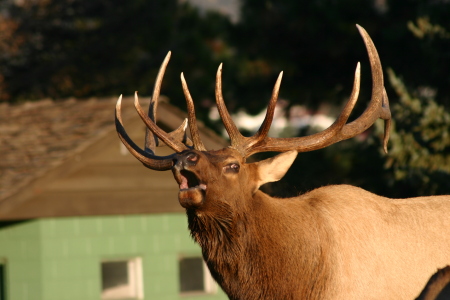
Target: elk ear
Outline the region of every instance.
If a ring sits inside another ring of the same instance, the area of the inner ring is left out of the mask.
[[[294,161],[298,153],[296,150],[290,150],[292,151],[285,152],[268,159],[255,163],[257,170],[258,180],[256,183],[256,190],[262,185],[269,182],[275,182],[281,179],[286,173]]]

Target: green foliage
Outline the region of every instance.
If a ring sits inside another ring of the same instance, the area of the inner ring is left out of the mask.
[[[214,40],[221,40],[231,22],[225,17],[213,12],[201,17],[197,10],[186,4],[178,5],[176,0],[158,1],[94,1],[78,0],[68,1],[11,1],[8,6],[1,7],[0,27],[6,27],[12,34],[0,36],[0,45],[19,44],[14,49],[0,48],[7,51],[0,54],[0,73],[3,78],[1,100],[13,101],[38,99],[48,97],[56,99],[67,97],[81,97],[130,94],[137,90],[146,95],[151,93],[153,82],[162,59],[170,49],[174,52],[170,70],[164,83],[165,87],[179,87],[174,96],[175,100],[182,99],[179,75],[181,65],[188,70],[187,78],[193,77],[199,81],[192,91],[195,96],[197,91],[203,98],[210,89],[200,88],[206,77],[205,69],[213,69],[207,76],[209,83],[217,64],[216,59],[220,58],[220,50],[215,49]]]
[[[370,98],[370,70],[362,41],[354,25],[359,23],[369,32],[379,52],[383,66],[392,67],[405,76],[405,80],[413,85],[424,85],[436,87],[440,93],[440,103],[450,106],[450,78],[445,66],[450,64],[450,40],[427,37],[418,41],[408,28],[407,23],[420,17],[428,16],[431,23],[435,25],[439,24],[440,32],[446,32],[450,29],[448,14],[450,4],[443,1],[394,1],[348,0],[338,1],[330,0],[298,1],[287,0],[275,1],[243,0],[242,5],[242,22],[237,24],[235,32],[232,36],[236,50],[237,70],[233,72],[243,75],[234,81],[232,91],[229,98],[237,106],[244,106],[251,112],[257,112],[264,106],[271,90],[259,88],[272,86],[280,70],[284,70],[284,78],[281,90],[281,96],[295,103],[306,104],[313,108],[318,106],[325,101],[336,104],[343,103],[350,93],[356,61],[362,62],[362,78],[361,99]],[[365,102],[360,99],[360,105],[355,109],[360,112],[365,106]]]
[[[402,188],[402,193],[424,195],[450,193],[450,112],[446,110],[433,99],[434,93],[430,88],[419,89],[414,97],[407,89],[400,78],[396,76],[392,69],[388,69],[388,75],[389,81],[394,88],[400,102],[394,103],[391,108],[393,116],[393,129],[391,135],[389,152],[385,165],[388,171],[391,171],[390,186],[396,189]]]
[[[433,24],[430,23],[429,17],[425,16],[426,17],[421,17],[417,18],[417,25],[410,21],[406,24],[408,28],[417,38],[422,39],[428,36],[429,37],[433,38],[436,36],[445,39],[450,39],[450,33],[443,27],[439,25]]]

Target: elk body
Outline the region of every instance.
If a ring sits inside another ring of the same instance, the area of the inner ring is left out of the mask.
[[[384,119],[386,126],[384,144],[386,150],[390,120],[388,100],[384,88],[382,69],[376,49],[366,31],[358,26],[367,49],[371,66],[373,84],[371,102],[361,116],[349,124],[347,120],[358,97],[360,76],[359,63],[356,69],[353,91],[347,104],[334,124],[322,132],[310,136],[294,138],[272,138],[267,136],[272,119],[281,79],[281,74],[276,82],[265,119],[258,132],[253,137],[244,137],[238,131],[225,107],[221,90],[221,65],[217,73],[216,84],[216,102],[232,145],[220,150],[206,150],[199,137],[191,95],[182,74],[181,79],[188,106],[188,120],[192,142],[184,137],[186,124],[168,134],[156,126],[155,113],[163,75],[170,55],[164,60],[157,78],[148,114],[144,113],[136,98],[135,107],[148,128],[143,151],[125,133],[120,113],[121,97],[116,105],[116,126],[120,139],[134,156],[150,169],[162,171],[171,169],[179,186],[179,202],[185,208],[192,237],[201,246],[204,259],[214,278],[231,299],[414,299],[420,292],[429,278],[436,270],[450,263],[450,196],[442,196],[405,199],[387,199],[353,186],[343,185],[326,186],[293,198],[274,198],[258,190],[261,185],[281,179],[294,160],[298,152],[312,151],[354,136],[366,130],[378,118]],[[252,154],[266,151],[282,152],[276,156],[259,162],[247,163],[246,159]],[[177,153],[164,157],[155,156],[154,150],[160,139]]]

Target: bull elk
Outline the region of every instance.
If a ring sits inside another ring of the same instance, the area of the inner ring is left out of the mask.
[[[187,104],[191,140],[184,140],[186,122],[173,132],[167,134],[156,125],[155,114],[163,76],[171,53],[166,56],[157,76],[148,115],[142,109],[135,93],[135,108],[147,127],[144,150],[137,146],[126,133],[121,116],[121,96],[116,105],[116,127],[119,137],[131,153],[149,169],[162,171],[171,169],[179,187],[179,203],[185,208],[192,237],[201,246],[203,257],[213,277],[231,299],[415,299],[435,270],[450,263],[450,196],[440,196],[405,199],[388,199],[350,185],[335,185],[322,187],[293,198],[274,198],[258,189],[263,184],[280,180],[288,170],[299,152],[312,151],[355,136],[366,130],[379,118],[385,119],[384,147],[386,151],[390,118],[388,99],[384,88],[382,68],[375,46],[365,30],[357,26],[367,48],[372,74],[372,95],[367,109],[354,121],[346,123],[358,97],[360,81],[360,64],[356,68],[353,89],[349,99],[336,121],[326,130],[309,136],[290,138],[273,138],[268,136],[281,81],[282,72],[275,84],[264,121],[255,135],[248,137],[241,135],[226,109],[222,95],[221,64],[217,70],[215,95],[218,109],[231,141],[231,146],[218,150],[207,150],[200,139],[192,99],[183,75],[181,81]],[[268,151],[281,153],[268,159],[250,163],[245,160],[253,154]],[[155,147],[160,140],[176,152],[171,155],[162,157],[155,154]]]

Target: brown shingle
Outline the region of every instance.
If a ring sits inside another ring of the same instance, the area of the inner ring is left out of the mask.
[[[123,156],[127,152],[120,151],[120,142],[114,129],[114,108],[117,98],[53,101],[45,100],[17,105],[0,104],[0,219],[18,219],[48,216],[112,214],[121,213],[143,213],[167,211],[180,211],[180,207],[176,200],[177,187],[169,172],[160,173],[143,168],[131,155]],[[144,126],[134,109],[131,98],[123,98],[123,117],[125,126],[133,138],[144,140]],[[162,101],[159,106],[158,118],[166,128],[173,129],[180,125],[184,117],[184,113]],[[223,147],[224,141],[200,125],[200,130],[206,146],[214,149]],[[143,199],[129,199],[126,195],[151,195]],[[143,98],[141,104],[148,103],[148,99]],[[150,184],[163,180],[164,184]],[[167,148],[158,151],[166,152],[171,153]],[[138,186],[134,182],[142,182]]]
[[[29,181],[45,172],[49,168],[59,164],[66,156],[75,151],[84,144],[94,142],[95,138],[101,136],[103,132],[113,125],[114,120],[112,107],[116,99],[93,99],[85,101],[70,100],[58,101],[45,100],[15,105],[1,104],[0,109],[0,151],[1,155],[0,166],[0,201],[25,185]]]

